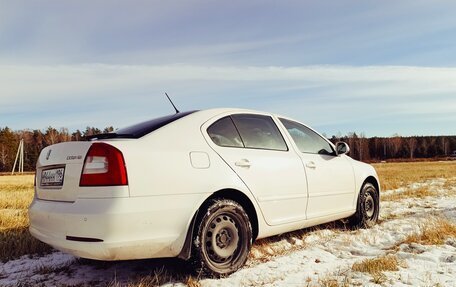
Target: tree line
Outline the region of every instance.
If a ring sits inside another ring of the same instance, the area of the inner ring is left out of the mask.
[[[391,137],[376,137],[366,138],[363,134],[349,133],[348,135],[339,137],[333,136],[329,139],[334,143],[338,141],[344,141],[350,146],[350,156],[355,159],[363,161],[379,161],[395,159],[409,160],[447,157],[456,152],[456,136],[415,136],[403,137],[396,134]]]
[[[115,129],[112,127],[107,127],[102,130],[94,127],[87,127],[84,131],[78,130],[72,133],[69,132],[67,128],[56,129],[52,127],[49,127],[45,130],[24,130],[14,131],[7,127],[3,128],[0,128],[0,172],[11,172],[15,159],[20,139],[24,139],[24,171],[33,171],[40,152],[45,147],[57,143],[71,141],[83,141],[88,136],[103,133],[111,132]]]
[[[350,147],[350,156],[355,159],[363,161],[378,161],[396,159],[412,159],[444,157],[448,156],[454,151],[456,151],[456,136],[421,136],[403,137],[399,135],[395,135],[391,137],[375,137],[367,138],[363,134],[349,133],[348,135],[342,136],[333,136],[329,139],[334,143],[338,141],[345,141]],[[105,133],[114,131],[113,126],[102,129],[103,130],[93,127],[88,127],[83,131],[77,130],[71,134],[67,128],[56,129],[50,126],[45,130],[24,130],[14,131],[6,127],[0,129],[0,172],[8,172],[12,170],[20,139],[24,139],[24,170],[29,171],[33,171],[40,152],[44,147],[57,143],[71,141],[83,141],[88,136],[101,133]]]

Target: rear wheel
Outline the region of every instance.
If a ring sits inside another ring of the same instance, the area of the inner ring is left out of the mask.
[[[369,228],[375,225],[378,219],[379,213],[379,199],[378,192],[374,185],[370,183],[365,183],[362,188],[360,192],[358,197],[357,208],[356,213],[351,217],[349,219],[351,225],[356,228]]]
[[[240,204],[232,200],[226,199],[214,199],[209,202],[206,209],[201,211],[206,211],[200,220],[196,235],[194,238],[194,244],[192,260],[196,268],[206,275],[213,276],[218,276],[227,275],[234,272],[243,266],[247,259],[252,243],[252,229],[248,216]]]

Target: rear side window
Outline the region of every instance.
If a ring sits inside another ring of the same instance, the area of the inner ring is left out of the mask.
[[[210,137],[214,143],[220,146],[229,147],[244,147],[244,146],[237,130],[231,118],[229,116],[221,119],[211,125],[207,130]]]
[[[268,116],[247,114],[236,114],[231,116],[234,123],[239,133],[246,148],[264,149],[284,151],[288,150],[287,146],[281,134],[272,118]]]

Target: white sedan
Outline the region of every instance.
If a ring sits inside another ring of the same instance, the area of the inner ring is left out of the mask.
[[[177,257],[192,261],[204,274],[219,276],[234,272],[245,264],[253,240],[345,218],[355,227],[367,228],[375,224],[379,214],[379,180],[373,167],[352,159],[346,155],[349,150],[347,144],[340,142],[334,145],[314,130],[292,119],[263,112],[235,109],[213,109],[180,113],[155,119],[118,130],[114,133],[97,135],[89,141],[60,143],[43,148],[37,163],[35,197],[29,209],[31,235],[60,250],[85,258],[101,260],[118,260],[167,257]]]

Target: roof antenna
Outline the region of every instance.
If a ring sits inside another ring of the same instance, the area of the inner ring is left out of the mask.
[[[180,111],[176,108],[176,107],[166,92],[165,93],[165,94],[168,99],[174,108],[176,112],[177,115]]]

